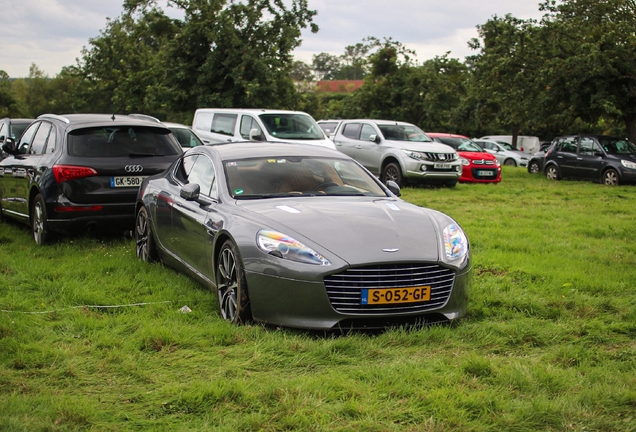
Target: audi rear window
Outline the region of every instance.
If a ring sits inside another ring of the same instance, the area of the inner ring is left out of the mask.
[[[181,150],[168,129],[138,126],[112,126],[107,126],[78,129],[70,132],[68,136],[68,151],[71,156],[82,157],[137,157],[170,156],[180,154]]]

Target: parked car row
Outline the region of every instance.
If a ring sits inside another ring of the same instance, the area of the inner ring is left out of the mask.
[[[10,155],[0,162],[0,215],[27,223],[37,244],[44,245],[55,235],[108,230],[133,230],[137,258],[148,261],[159,260],[202,282],[217,292],[220,316],[233,323],[253,321],[276,325],[327,330],[360,328],[367,329],[455,320],[465,315],[472,274],[469,241],[458,223],[445,214],[403,202],[398,184],[389,179],[384,183],[348,155],[323,146],[277,142],[229,142],[183,148],[172,129],[151,117],[141,115],[47,114],[32,121],[19,140],[4,142],[3,149]],[[415,133],[414,142],[443,147],[432,162],[405,152],[407,156],[443,173],[446,168],[432,166],[442,160],[459,166],[446,147],[429,141],[422,132],[405,125],[378,125],[377,133]],[[293,123],[304,119],[287,118]]]

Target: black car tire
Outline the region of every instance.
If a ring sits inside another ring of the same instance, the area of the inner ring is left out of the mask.
[[[398,163],[394,162],[390,162],[383,168],[381,177],[382,183],[386,185],[386,182],[390,180],[394,181],[399,187],[403,186],[402,179],[402,174],[401,169]]]
[[[545,170],[545,174],[547,179],[554,180],[559,180],[560,176],[559,171],[557,167],[553,165],[549,165]]]
[[[244,268],[237,246],[231,240],[227,240],[223,245],[220,250],[216,264],[216,286],[219,304],[219,310],[222,318],[234,324],[244,324],[252,320],[251,311]]]
[[[47,219],[47,214],[45,202],[41,194],[38,194],[34,199],[31,210],[31,229],[33,237],[37,245],[42,246],[48,243],[50,235]]]
[[[511,158],[509,158],[504,161],[504,165],[509,166],[517,166],[517,164],[515,160]]]
[[[135,245],[136,255],[138,259],[147,262],[153,262],[157,261],[158,256],[154,236],[151,229],[149,216],[146,208],[143,206],[138,210],[135,222]]]
[[[534,160],[533,160],[529,163],[528,168],[528,172],[532,174],[536,174],[540,172],[540,167],[538,161]]]
[[[619,185],[620,183],[619,175],[617,171],[613,168],[609,168],[603,172],[602,179],[603,184],[612,186]]]
[[[457,181],[447,181],[446,183],[445,181],[445,186],[451,188],[456,187],[457,183]]]

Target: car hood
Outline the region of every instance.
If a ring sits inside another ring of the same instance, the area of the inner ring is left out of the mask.
[[[462,151],[458,151],[458,154],[462,157],[472,160],[494,160],[495,158],[492,154],[485,152],[476,152]]]
[[[336,255],[351,265],[366,263],[396,261],[439,261],[440,234],[436,224],[427,210],[400,200],[376,198],[346,197],[306,197],[297,199],[237,200],[237,205],[258,215],[264,228],[274,228],[305,243],[307,238],[312,244],[306,244],[312,248],[319,246],[317,252],[323,254],[328,251]]]
[[[445,144],[434,142],[399,141],[388,140],[392,145],[398,147],[413,151],[424,152],[449,153],[456,153],[455,149]]]

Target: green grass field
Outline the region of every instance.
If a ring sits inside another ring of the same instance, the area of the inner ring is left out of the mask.
[[[26,227],[6,222],[0,228],[0,431],[135,431],[140,430],[307,431],[636,431],[636,186],[607,187],[587,182],[552,182],[518,168],[504,167],[504,179],[500,185],[459,185],[453,189],[405,188],[403,199],[451,214],[465,229],[472,244],[474,280],[468,316],[454,325],[328,337],[311,333],[255,325],[235,327],[219,319],[215,295],[192,280],[165,267],[136,261],[132,239],[71,238],[46,247],[36,247]],[[184,304],[192,309],[191,314],[178,311]]]

